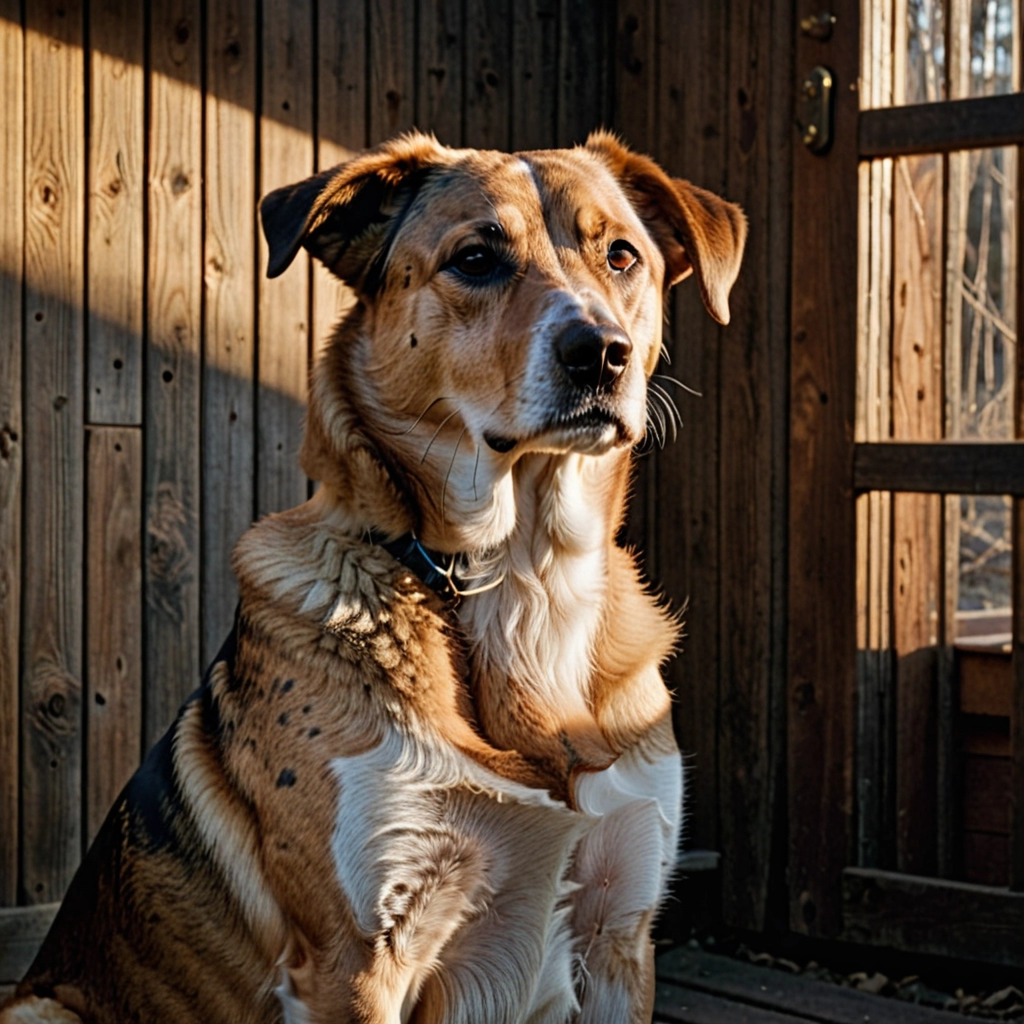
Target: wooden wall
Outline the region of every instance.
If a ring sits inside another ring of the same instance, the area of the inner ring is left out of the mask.
[[[258,196],[413,125],[436,131],[444,143],[516,148],[569,144],[608,122],[674,172],[743,203],[751,220],[750,246],[727,330],[707,318],[692,284],[672,304],[671,374],[704,397],[672,387],[685,422],[677,442],[643,461],[632,533],[647,550],[651,574],[675,603],[690,599],[686,648],[669,673],[677,694],[679,735],[692,764],[689,845],[722,851],[725,916],[735,924],[762,928],[775,882],[783,740],[782,663],[789,213],[791,3],[748,0],[261,0],[0,0],[0,556],[0,908],[58,901],[90,837],[142,753],[162,733],[230,626],[235,597],[227,562],[232,544],[255,517],[305,499],[309,485],[296,466],[309,361],[346,299],[303,255],[282,278],[268,282],[255,213]]]

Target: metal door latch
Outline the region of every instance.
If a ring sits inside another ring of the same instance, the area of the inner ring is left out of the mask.
[[[804,144],[814,153],[822,153],[827,150],[832,140],[832,105],[833,77],[831,71],[825,67],[820,65],[815,67],[806,75],[801,84],[798,105],[798,126]]]

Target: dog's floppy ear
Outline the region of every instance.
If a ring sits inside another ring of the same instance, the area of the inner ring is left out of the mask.
[[[695,271],[704,303],[711,315],[723,325],[729,322],[728,294],[738,274],[747,233],[747,220],[739,207],[683,180],[671,178],[650,158],[631,151],[608,131],[596,131],[589,136],[585,147],[604,161],[623,187],[652,237],[662,251],[666,264],[666,288],[674,285]]]
[[[445,150],[433,136],[412,132],[296,184],[280,188],[265,196],[260,205],[261,220],[269,249],[267,276],[273,278],[286,270],[302,246],[340,278],[355,287],[366,287],[368,273],[377,260],[385,257],[390,241],[428,169],[443,161]]]

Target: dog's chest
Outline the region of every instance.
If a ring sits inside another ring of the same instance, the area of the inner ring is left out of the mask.
[[[578,811],[551,799],[546,792],[512,784],[451,751],[431,747],[391,729],[379,746],[359,756],[335,759],[330,766],[339,788],[332,847],[338,884],[367,943],[394,982],[393,1007],[408,1010],[420,999],[444,991],[445,1021],[513,1020],[566,1021],[576,1004],[580,964],[592,936],[614,926],[632,932],[661,895],[676,843],[682,780],[678,755],[648,760],[633,751],[606,771],[589,774],[580,785]],[[481,1005],[480,978],[493,978],[493,998],[508,1000],[508,1007]]]

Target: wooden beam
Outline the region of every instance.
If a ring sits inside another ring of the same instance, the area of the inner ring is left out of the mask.
[[[793,162],[792,281],[790,368],[788,686],[789,920],[793,930],[816,937],[831,937],[839,932],[841,871],[854,857],[853,775],[856,641],[856,517],[851,491],[857,362],[858,262],[858,168],[855,133],[859,96],[851,87],[860,77],[860,2],[843,0],[830,7],[842,29],[826,43],[796,32],[795,90],[807,68],[823,63],[832,68],[836,80],[835,141],[826,157],[797,146]]]
[[[848,868],[843,874],[843,940],[1019,967],[1024,966],[1024,957],[1020,937],[1024,932],[1024,895],[993,887],[861,868]]]
[[[943,441],[930,443],[888,442],[855,445],[852,482],[857,491],[888,491],[956,494],[1007,494],[1024,495],[1024,442],[949,442]]]
[[[865,110],[860,113],[858,125],[858,147],[860,158],[865,159],[921,153],[935,153],[974,148],[1024,144],[1024,92],[1005,95]]]
[[[659,956],[655,962],[658,981],[680,987],[688,993],[696,992],[725,999],[738,1010],[748,1008],[791,1015],[801,1021],[825,1021],[831,1024],[862,1024],[866,1021],[884,1020],[889,1024],[943,1024],[949,1017],[945,1011],[931,1010],[805,977],[796,976],[728,957],[680,946]],[[749,1018],[736,1016],[737,1022]],[[762,1018],[750,1017],[753,1022]]]
[[[29,907],[0,908],[0,983],[19,981],[29,967],[46,935],[59,907],[59,903],[52,902]]]

